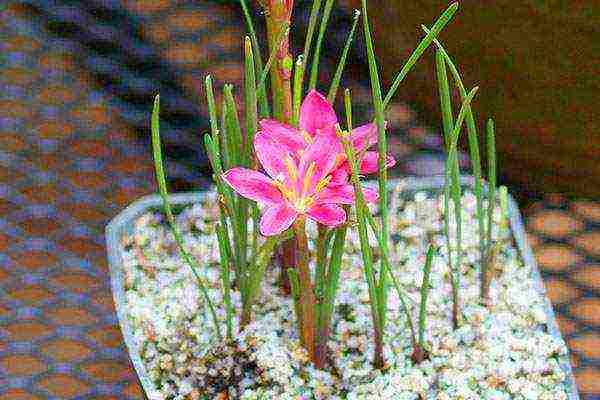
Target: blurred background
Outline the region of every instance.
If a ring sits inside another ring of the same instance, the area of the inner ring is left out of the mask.
[[[155,191],[149,141],[149,120],[152,95],[161,92],[161,123],[171,188],[178,191],[207,188],[209,171],[200,139],[208,124],[201,79],[210,72],[219,88],[225,83],[244,84],[240,64],[245,21],[236,0],[4,0],[0,6],[1,57],[0,90],[0,399],[138,399],[142,397],[118,328],[108,280],[103,231],[108,220],[136,198]],[[600,55],[600,1],[537,0],[480,2],[466,0],[441,38],[461,70],[466,87],[481,86],[474,107],[480,124],[489,117],[495,118],[501,180],[517,198],[563,334],[571,350],[577,383],[584,399],[600,399],[600,135],[597,115]],[[429,50],[406,80],[388,111],[390,144],[399,162],[394,172],[397,176],[440,174],[444,165],[433,52]],[[431,25],[449,1],[371,1],[370,13],[385,88],[422,36],[420,23]],[[325,88],[349,29],[356,0],[338,0],[328,28],[320,79]],[[361,35],[357,35],[342,84],[353,89],[359,121],[370,119],[369,84]],[[292,48],[302,48],[310,1],[296,0]],[[255,6],[252,13],[261,36],[263,16]],[[468,173],[468,155],[465,151],[460,161]]]

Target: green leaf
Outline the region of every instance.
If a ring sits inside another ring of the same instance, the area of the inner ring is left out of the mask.
[[[492,244],[492,236],[493,214],[496,203],[496,158],[495,136],[493,119],[489,119],[487,122],[487,138],[486,138],[488,162],[488,206],[487,215],[488,219],[487,244],[488,252],[490,251]]]
[[[293,85],[293,100],[292,123],[293,126],[298,126],[300,110],[302,98],[303,81],[304,69],[304,59],[301,54],[297,59],[294,70]]]
[[[223,225],[217,223],[216,230],[220,255],[220,264],[221,268],[220,273],[224,304],[226,311],[226,316],[227,338],[231,341],[233,338],[233,332],[232,325],[233,311],[231,303],[230,288],[230,263],[228,250],[226,244],[228,240],[224,229]]]
[[[257,99],[257,95],[256,76],[254,68],[254,57],[250,38],[246,36],[245,43],[245,77],[244,81],[245,97],[245,103],[244,108],[245,112],[246,134],[244,153],[243,157],[247,166],[251,165],[253,158],[253,150],[252,152],[254,136],[257,131],[258,124]]]
[[[346,43],[339,61],[329,90],[327,98],[330,104],[334,104],[341,77],[346,64],[346,61],[349,50],[352,43],[355,32],[360,15],[360,11],[356,10],[355,9],[353,22],[352,27],[346,41]]]
[[[433,40],[450,21],[458,9],[458,3],[456,2],[449,6],[433,25],[430,33],[424,38],[420,42],[395,78],[387,94],[383,103],[385,109],[396,92],[399,86],[423,53]]]
[[[378,173],[379,195],[379,206],[381,221],[381,233],[383,238],[382,245],[380,250],[385,258],[389,257],[388,243],[389,237],[387,197],[388,199],[387,182],[387,170],[385,165],[387,156],[387,138],[385,132],[385,123],[384,110],[385,106],[382,100],[382,96],[377,65],[372,41],[367,10],[366,0],[362,0],[363,23],[369,68],[372,95],[372,99],[375,111],[375,120],[378,130]],[[378,287],[378,303],[381,327],[382,331],[385,326],[385,319],[387,304],[387,274],[385,268],[382,268],[380,273]]]
[[[250,13],[247,4],[245,0],[240,0],[248,30],[249,31],[252,43],[254,56],[256,76],[260,76],[263,70],[262,55],[259,44]],[[257,97],[260,105],[261,117],[268,118],[270,113],[267,96],[266,86],[264,82],[258,85]]]
[[[486,248],[485,243],[484,218],[483,201],[481,162],[480,158],[478,137],[476,124],[472,108],[469,106],[467,110],[466,120],[470,158],[472,170],[475,182],[474,185],[474,190],[476,198],[476,214],[478,222],[479,243],[480,257],[482,264],[484,261]],[[465,100],[467,96],[467,92],[460,76],[459,72],[451,58],[445,50],[439,40],[435,39],[434,42],[444,57],[457,85],[461,97],[461,101]],[[427,27],[423,26],[421,27],[427,34],[431,33]]]
[[[172,231],[180,253],[182,257],[191,269],[196,279],[199,288],[208,306],[217,336],[221,341],[222,336],[216,312],[212,301],[208,293],[207,286],[203,279],[198,272],[199,266],[193,257],[185,250],[181,233],[178,228],[175,221],[170,204],[162,158],[162,154],[159,127],[159,121],[160,99],[158,94],[155,98],[153,111],[151,121],[151,126],[153,154],[156,178],[159,189],[159,193],[162,199],[164,211]]]
[[[238,116],[237,105],[232,93],[233,87],[231,84],[226,84],[223,89],[225,105],[223,112],[225,113],[225,125],[227,133],[227,141],[231,146],[228,150],[232,166],[246,165],[246,161],[243,156],[243,143],[242,132]]]
[[[320,60],[320,54],[323,40],[327,28],[328,22],[334,2],[334,0],[326,0],[319,30],[315,52],[312,62],[310,75],[309,88],[311,90],[316,88],[316,86],[318,75],[318,68]]]
[[[423,273],[423,278],[421,288],[421,297],[419,317],[419,345],[424,349],[424,334],[426,325],[427,309],[426,310],[428,294],[430,290],[430,275],[434,251],[433,246],[430,245],[428,249],[426,257],[426,261]]]

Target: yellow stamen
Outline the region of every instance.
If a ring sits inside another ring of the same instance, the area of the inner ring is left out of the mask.
[[[284,163],[287,169],[289,177],[292,182],[296,182],[298,178],[297,173],[297,168],[294,162],[291,157],[289,155],[284,159]]]
[[[277,180],[274,180],[273,182],[275,186],[279,189],[285,198],[292,202],[294,201],[296,196],[295,195],[294,191],[285,186],[283,183]]]
[[[332,177],[330,175],[320,180],[317,185],[315,191],[317,193],[324,189],[329,183],[331,181]]]
[[[309,166],[304,176],[302,193],[303,196],[308,193],[316,167],[316,163],[313,161]]]
[[[314,139],[313,138],[306,130],[302,130],[300,131],[304,138],[307,143],[310,144],[312,143]]]

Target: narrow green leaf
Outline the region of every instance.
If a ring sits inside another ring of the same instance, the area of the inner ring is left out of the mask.
[[[347,87],[344,91],[344,100],[346,119],[347,127],[347,131],[350,132],[353,130],[352,105],[351,107],[351,93],[350,91]]]
[[[252,43],[254,56],[256,76],[259,77],[263,70],[262,55],[254,26],[247,4],[245,0],[240,0],[246,23]],[[266,86],[264,82],[261,85],[259,82],[257,96],[262,118],[268,118],[270,113],[267,96]]]
[[[209,74],[205,78],[205,87],[208,107],[210,123],[211,128],[211,132],[213,135],[213,139],[215,139],[216,131],[218,130],[216,109],[212,82],[212,78]]]
[[[258,124],[256,76],[254,66],[254,57],[250,38],[246,36],[245,43],[245,78],[244,82],[245,94],[245,102],[244,106],[245,114],[246,134],[245,141],[244,156],[243,157],[247,166],[250,166],[254,157],[252,152],[254,136],[257,131]]]
[[[304,59],[301,54],[297,59],[294,70],[293,87],[293,101],[292,124],[294,126],[298,126],[299,120],[300,109],[302,98],[303,85],[304,65]]]
[[[319,32],[315,49],[315,53],[312,60],[309,85],[309,89],[315,89],[317,81],[318,75],[318,70],[320,59],[320,55],[322,44],[325,34],[327,28],[328,22],[334,2],[334,0],[326,0],[320,25]]]
[[[468,137],[469,150],[472,170],[475,182],[474,185],[474,190],[476,198],[476,214],[478,222],[479,243],[480,257],[482,264],[485,258],[485,231],[483,203],[482,176],[477,129],[472,108],[469,106],[467,110],[466,121]],[[439,50],[443,55],[457,85],[462,101],[467,97],[467,93],[459,72],[451,58],[445,50],[439,40],[435,39],[434,42]],[[431,30],[422,25],[422,29],[429,35]]]
[[[323,299],[318,321],[318,333],[321,334],[326,331],[326,327],[330,325],[333,312],[336,294],[339,286],[339,281],[341,269],[342,255],[343,257],[347,226],[345,225],[335,230],[334,239],[328,266],[326,280],[324,287]]]
[[[508,190],[506,186],[501,186],[499,187],[499,191],[500,205],[502,214],[503,224],[508,225],[509,218],[510,218],[509,214],[508,199]]]
[[[445,61],[442,53],[438,50],[436,53],[436,71],[438,82],[438,91],[440,99],[440,105],[442,113],[443,128],[445,141],[447,150],[449,149],[451,141],[450,135],[451,135],[453,128],[453,117],[449,85],[447,77]]]
[[[352,27],[346,41],[346,43],[339,61],[329,90],[327,98],[330,104],[334,104],[341,77],[345,67],[348,53],[353,40],[353,39],[360,15],[360,11],[356,10],[355,9],[353,22]]]
[[[419,344],[421,348],[424,348],[424,334],[426,326],[427,308],[427,300],[430,289],[430,275],[434,251],[433,246],[429,246],[426,257],[426,261],[423,273],[423,278],[421,288],[421,297],[419,317]]]
[[[229,256],[226,244],[227,239],[225,235],[224,227],[220,224],[217,223],[216,230],[219,248],[221,269],[220,273],[224,305],[226,309],[226,318],[227,336],[228,340],[233,340],[233,331],[232,327],[233,311],[231,303],[230,288],[230,271]]]
[[[233,165],[237,166],[240,165],[244,165],[243,148],[243,141],[242,132],[238,116],[237,105],[232,93],[233,87],[231,84],[226,84],[223,89],[225,105],[224,113],[225,111],[225,123],[227,134],[227,139],[231,145],[229,157]]]
[[[316,26],[318,16],[321,6],[322,0],[313,0],[307,31],[305,38],[304,50],[302,55],[304,62],[302,69],[304,69],[308,62],[311,48],[312,40]]]
[[[489,253],[492,245],[492,237],[493,215],[496,203],[496,186],[497,182],[496,171],[496,152],[495,139],[494,124],[492,119],[487,120],[487,136],[486,140],[488,161],[487,159],[488,169],[488,205],[487,216],[488,220],[487,241],[487,247]]]
[[[262,72],[260,76],[259,83],[260,85],[264,85],[268,76],[269,72],[276,57],[278,51],[282,44],[288,36],[290,28],[288,24],[284,29],[281,30],[280,34],[277,38],[277,45],[273,47],[271,51],[268,59]]]
[[[166,215],[172,231],[180,253],[185,262],[189,265],[196,279],[199,288],[208,306],[210,312],[217,336],[221,340],[222,336],[219,323],[213,303],[208,293],[207,286],[203,279],[198,272],[199,266],[195,260],[185,249],[182,235],[177,226],[170,206],[165,174],[163,165],[159,126],[159,119],[160,99],[158,94],[155,98],[153,111],[151,121],[152,144],[156,178],[163,204],[164,211]]]
[[[450,21],[458,9],[458,3],[456,2],[449,6],[433,25],[430,33],[424,38],[420,42],[395,78],[383,102],[384,108],[387,106],[396,92],[399,86],[423,53],[433,40]]]
[[[294,308],[298,326],[298,332],[301,332],[301,321],[303,320],[301,311],[302,309],[300,305],[300,293],[301,293],[299,277],[297,269],[293,268],[288,268],[287,271],[290,283],[291,294],[294,304]],[[303,337],[300,335],[300,339]]]
[[[369,242],[366,216],[369,212],[367,208],[359,178],[359,172],[354,150],[348,138],[349,133],[339,131],[337,136],[340,136],[345,153],[346,153],[351,173],[351,181],[353,185],[355,193],[355,208],[357,219],[357,225],[366,281],[367,281],[374,329],[378,332],[382,334],[382,327],[380,321],[380,309],[378,305],[379,298],[377,286],[374,273],[372,251]]]
[[[381,232],[383,239],[383,246],[380,250],[385,258],[389,257],[388,243],[389,237],[387,197],[388,199],[386,162],[387,156],[387,138],[385,132],[385,123],[384,110],[385,106],[383,102],[376,59],[375,57],[367,10],[366,0],[362,0],[363,23],[369,68],[372,95],[372,99],[375,111],[375,120],[378,130],[378,173],[379,195],[379,208],[381,220]],[[378,304],[380,316],[380,320],[382,331],[385,326],[385,319],[387,304],[387,274],[384,267],[380,273],[378,287]]]
[[[479,87],[474,87],[463,102],[460,109],[458,117],[451,135],[451,143],[446,164],[446,185],[448,185],[448,178],[450,178],[450,190],[454,205],[456,228],[457,243],[456,248],[456,262],[453,269],[452,276],[453,302],[458,313],[459,296],[459,288],[460,284],[459,279],[460,267],[462,263],[462,224],[461,189],[460,176],[457,172],[458,156],[458,151],[457,147],[460,132],[462,128],[468,108]],[[455,314],[454,327],[458,328],[458,315]]]

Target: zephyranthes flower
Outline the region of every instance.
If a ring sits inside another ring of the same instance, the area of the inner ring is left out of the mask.
[[[332,184],[332,173],[338,161],[338,153],[331,150],[339,144],[333,136],[319,135],[299,153],[292,153],[284,146],[274,140],[266,132],[260,132],[255,135],[254,146],[256,155],[266,174],[255,170],[238,167],[230,169],[223,174],[223,179],[240,195],[258,202],[261,206],[263,214],[260,223],[260,232],[266,236],[276,235],[288,229],[299,216],[306,216],[317,222],[330,227],[338,226],[346,221],[346,214],[340,204],[352,204],[354,200],[354,191],[352,186],[346,182],[339,184]],[[367,201],[375,201],[378,193],[371,188],[363,188]]]
[[[344,184],[349,178],[349,167],[340,140],[337,135],[336,128],[338,121],[334,109],[324,96],[312,89],[305,98],[300,108],[299,129],[275,120],[267,119],[259,121],[262,132],[293,154],[301,153],[317,136],[326,136],[332,138],[331,146],[329,150],[338,154],[335,167],[332,173],[332,184]],[[378,170],[378,153],[374,151],[368,151],[368,148],[377,143],[378,136],[376,124],[369,123],[353,129],[350,135],[350,140],[354,147],[355,152],[360,159],[360,174],[372,174]],[[395,161],[391,156],[387,156],[386,163],[387,168],[394,165]]]

